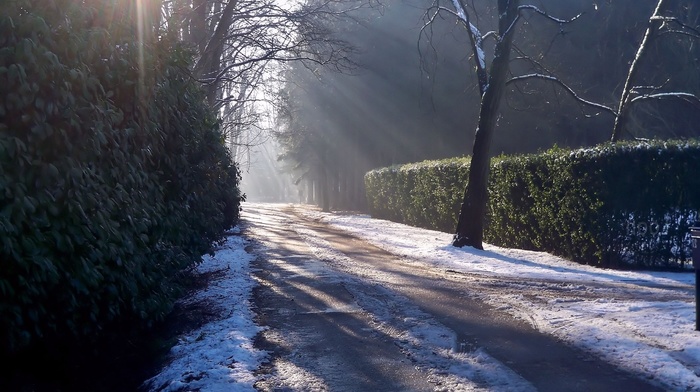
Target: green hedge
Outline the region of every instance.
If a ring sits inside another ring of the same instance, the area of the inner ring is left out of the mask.
[[[90,340],[119,324],[147,326],[164,317],[171,308],[176,292],[175,277],[185,268],[193,266],[238,218],[240,195],[238,189],[239,171],[231,161],[214,117],[187,73],[191,55],[166,37],[147,44],[140,55],[136,42],[136,29],[128,14],[117,14],[114,9],[129,9],[131,1],[11,0],[0,5],[0,263],[0,349],[8,353],[41,341],[67,339]]]
[[[455,158],[441,161],[429,161],[413,164],[409,164],[374,170],[365,175],[365,183],[369,209],[373,217],[405,223],[410,225],[449,232],[454,231],[459,206],[461,202],[463,191],[460,184],[467,184],[469,158]]]
[[[548,251],[581,263],[620,268],[684,268],[690,264],[690,243],[688,228],[697,217],[700,206],[700,144],[696,141],[653,141],[615,144],[571,151],[556,148],[541,154],[496,158],[492,160],[489,187],[490,196],[485,234],[485,241],[501,246]],[[365,178],[370,211],[376,217],[449,232],[454,230],[467,176],[469,161],[452,159],[380,169],[368,173]]]

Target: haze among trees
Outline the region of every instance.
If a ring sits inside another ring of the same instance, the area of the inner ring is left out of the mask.
[[[318,205],[324,210],[366,210],[365,174],[372,169],[410,162],[471,155],[474,178],[467,185],[475,188],[453,244],[480,247],[490,158],[496,155],[534,152],[555,147],[582,147],[629,138],[697,138],[700,119],[700,3],[692,0],[0,0],[0,236],[5,267],[0,277],[1,353],[14,355],[28,349],[49,349],[45,366],[27,362],[32,368],[51,371],[68,346],[92,352],[94,342],[120,342],[163,321],[173,308],[187,274],[229,234],[241,215],[241,166],[259,196],[289,197]],[[700,189],[700,185],[676,185],[687,173],[669,176],[665,169],[684,166],[660,161],[654,176],[678,180],[656,188],[668,198],[669,190]],[[257,160],[254,147],[264,144],[267,158],[263,172],[244,163]],[[676,215],[653,211],[662,220],[689,221],[698,215],[678,210]],[[678,245],[669,245],[682,253],[687,225],[677,230]],[[539,227],[557,227],[572,232],[562,221],[545,221]],[[622,210],[619,221],[629,223],[630,214]],[[428,198],[435,199],[435,187],[426,186]],[[535,227],[531,219],[525,219],[526,229]],[[405,203],[423,209],[426,203]]]
[[[402,0],[383,4],[383,8],[359,11],[354,20],[336,23],[334,30],[358,50],[352,58],[360,67],[344,74],[322,67],[306,67],[290,63],[284,74],[285,83],[279,98],[278,135],[294,178],[305,192],[318,195],[308,199],[330,209],[363,209],[364,197],[362,177],[368,169],[419,160],[471,155],[479,117],[481,91],[472,42],[451,1]],[[616,131],[616,138],[681,138],[697,136],[696,126],[700,112],[692,96],[700,91],[697,69],[700,64],[696,27],[700,25],[700,6],[691,1],[625,0],[616,1],[556,0],[517,1],[532,8],[521,10],[505,72],[507,83],[497,115],[488,156],[539,151],[553,146],[570,147],[590,146],[612,140],[618,111],[625,116]],[[491,66],[497,34],[486,34],[498,30],[498,7],[508,1],[460,1],[484,36],[484,65]],[[542,77],[514,78],[534,74],[557,77],[557,83]],[[652,33],[640,54],[639,48],[651,25]],[[670,99],[672,91],[686,93]],[[600,104],[594,107],[581,101]],[[434,12],[441,6],[445,12]]]

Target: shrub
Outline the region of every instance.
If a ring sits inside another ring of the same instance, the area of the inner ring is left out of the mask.
[[[690,253],[689,225],[696,219],[700,202],[700,143],[696,141],[654,141],[602,145],[594,148],[574,150],[554,149],[541,154],[501,157],[492,160],[489,184],[489,199],[485,240],[496,245],[548,251],[582,263],[623,268],[683,268],[689,263]],[[369,205],[373,216],[449,232],[456,228],[456,219],[468,171],[468,159],[429,162],[375,170],[366,175]]]
[[[145,44],[145,51],[139,53],[131,20],[103,10],[128,5],[96,0],[92,2],[14,0],[0,5],[0,261],[0,338],[5,351],[13,351],[39,341],[66,339],[90,341],[112,325],[128,322],[146,326],[164,317],[170,310],[177,288],[174,277],[184,268],[194,265],[237,219],[240,196],[238,189],[239,173],[223,145],[215,118],[186,73],[191,55],[167,38]]]
[[[448,232],[456,228],[456,216],[462,193],[456,191],[467,179],[468,158],[457,158],[440,161],[428,161],[416,164],[409,164],[374,170],[366,174],[365,179],[369,209],[374,217],[401,222],[416,226],[440,230]]]

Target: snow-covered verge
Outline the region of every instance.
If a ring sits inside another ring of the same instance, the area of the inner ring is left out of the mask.
[[[304,210],[305,214],[324,221],[366,240],[392,253],[425,262],[444,269],[483,276],[508,278],[497,296],[484,295],[484,300],[513,315],[527,320],[543,332],[549,333],[597,355],[627,370],[637,373],[670,390],[700,390],[700,332],[695,331],[695,306],[692,294],[694,283],[694,273],[635,272],[600,269],[571,262],[545,253],[501,248],[486,245],[484,252],[468,248],[459,249],[449,246],[451,235],[417,228],[386,221],[372,219],[368,216],[323,214],[314,210]],[[522,295],[523,288],[513,278],[536,281],[542,285],[554,285],[567,292],[560,295],[540,295],[530,287],[529,296]],[[587,287],[595,287],[596,295],[585,295]]]
[[[196,269],[199,274],[211,273],[215,276],[206,289],[202,290],[183,300],[184,304],[200,304],[210,307],[211,311],[220,315],[217,319],[180,338],[178,343],[170,350],[170,363],[155,376],[144,383],[144,387],[151,391],[181,391],[204,390],[212,392],[219,391],[254,391],[253,384],[257,381],[254,372],[267,354],[253,347],[253,338],[262,329],[253,322],[254,313],[251,309],[250,296],[255,283],[251,276],[250,263],[253,257],[244,250],[247,242],[242,236],[232,235],[226,241],[215,253],[213,257],[205,256],[201,265]]]

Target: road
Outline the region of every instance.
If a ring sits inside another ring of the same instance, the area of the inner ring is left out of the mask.
[[[516,282],[434,268],[417,261],[398,257],[339,230],[306,217],[291,205],[245,204],[243,214],[244,233],[253,240],[252,251],[258,256],[254,264],[259,285],[253,296],[259,324],[268,327],[255,344],[271,353],[271,358],[261,371],[262,380],[255,385],[259,390],[350,391],[412,391],[454,390],[474,391],[489,390],[510,391],[655,391],[660,389],[637,377],[537,330],[531,321],[511,317],[493,305],[504,292],[516,288],[521,295],[543,298],[548,291],[560,298],[569,291],[569,283],[531,280]],[[605,296],[609,287],[590,286],[576,290],[576,296]],[[648,290],[639,293],[631,286],[619,290],[620,295],[650,295]]]

